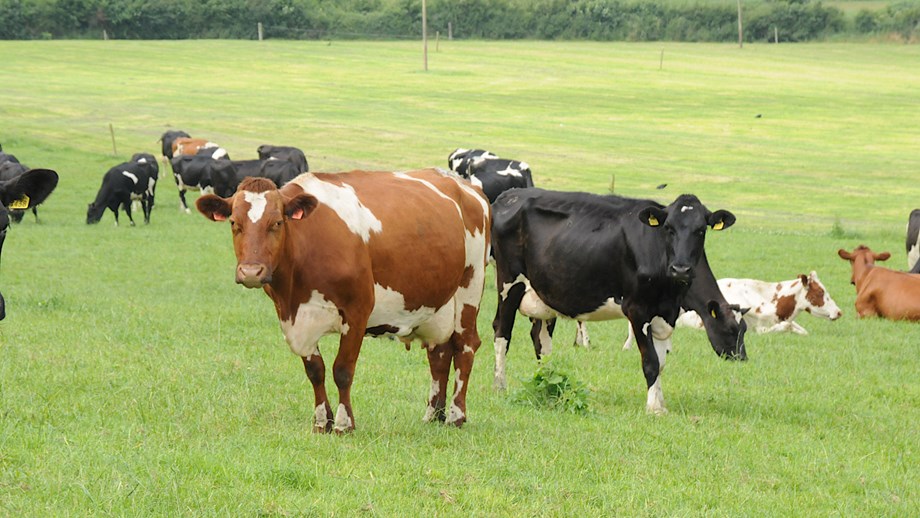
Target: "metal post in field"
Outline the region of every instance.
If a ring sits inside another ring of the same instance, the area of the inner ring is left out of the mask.
[[[258,41],[263,41],[263,26],[262,22],[258,22],[257,27],[258,37]]]

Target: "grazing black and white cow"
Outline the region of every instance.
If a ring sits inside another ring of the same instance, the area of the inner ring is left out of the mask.
[[[0,151],[0,164],[3,164],[8,162],[19,163],[19,161],[14,155],[10,154]]]
[[[230,156],[226,149],[219,147],[203,147],[198,149],[195,153],[195,155],[201,155],[209,157],[216,160],[223,159],[230,160]]]
[[[31,208],[41,203],[52,193],[58,182],[58,176],[56,172],[46,169],[31,169],[12,179],[6,180],[0,180],[0,252],[2,252],[3,245],[8,231],[10,222],[8,209],[26,209]],[[5,319],[5,300],[0,292],[0,320]]]
[[[469,165],[469,178],[471,182],[481,188],[492,204],[501,193],[513,188],[521,188],[534,187],[531,170],[527,162],[498,158],[486,158],[482,156],[473,160]]]
[[[258,147],[257,151],[260,160],[265,160],[274,159],[287,161],[293,163],[296,167],[298,174],[310,171],[307,160],[303,151],[298,148],[289,146],[275,146],[266,144]]]
[[[498,158],[497,156],[488,151],[480,149],[472,149],[458,148],[448,156],[448,168],[466,178],[470,177],[469,166],[473,160],[481,157],[488,158]]]
[[[744,326],[736,321],[733,313],[720,295],[704,254],[706,227],[719,230],[732,226],[736,217],[726,210],[710,211],[693,195],[681,195],[667,207],[653,201],[582,193],[569,193],[530,188],[505,191],[493,205],[493,246],[500,303],[493,324],[495,332],[495,385],[505,387],[505,359],[517,310],[532,318],[537,357],[551,344],[549,324],[559,315],[579,320],[629,319],[637,339],[648,389],[646,409],[653,413],[666,413],[660,378],[672,332],[683,303],[707,308],[700,314],[711,321],[707,328],[714,351],[723,358],[746,358],[743,342]],[[691,290],[697,277],[708,279],[699,289]]]
[[[135,153],[130,160],[146,168],[148,176],[148,186],[149,206],[152,211],[155,203],[155,195],[156,185],[158,181],[159,168],[157,160],[152,154],[146,153]]]
[[[87,214],[87,224],[94,224],[100,221],[107,207],[114,213],[116,226],[118,223],[118,210],[121,206],[130,220],[130,224],[134,227],[131,205],[133,200],[139,200],[144,214],[145,224],[150,222],[150,181],[147,164],[143,164],[136,162],[124,162],[109,169],[104,175],[101,186],[94,201],[88,205]]]
[[[180,201],[179,209],[190,213],[185,196],[187,190],[200,191],[204,193],[213,193],[213,168],[220,165],[232,167],[229,160],[216,160],[207,155],[194,155],[180,155],[171,159],[170,163],[179,193]]]
[[[906,239],[906,247],[908,262],[908,267],[909,273],[920,273],[920,209],[915,209],[910,213]]]
[[[270,159],[264,161],[261,165],[259,175],[272,181],[279,188],[283,186],[290,181],[297,177],[300,173],[296,164],[284,160]]]
[[[162,144],[162,155],[166,158],[171,160],[173,157],[173,144],[176,139],[181,138],[192,138],[189,134],[180,130],[171,130],[166,132],[161,136],[160,140]]]

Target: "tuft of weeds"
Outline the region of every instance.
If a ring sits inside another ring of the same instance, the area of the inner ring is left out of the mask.
[[[539,408],[545,408],[577,414],[587,414],[589,410],[589,400],[590,391],[584,383],[574,379],[566,373],[544,364],[538,368],[532,378],[523,382],[523,386],[512,394],[512,402]]]

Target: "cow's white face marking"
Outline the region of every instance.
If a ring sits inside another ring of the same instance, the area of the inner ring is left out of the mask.
[[[306,173],[299,176],[290,182],[299,185],[307,193],[317,198],[319,202],[331,208],[353,233],[361,237],[366,244],[370,239],[371,233],[380,233],[382,229],[382,223],[367,207],[360,202],[353,187],[349,185],[338,186],[321,180],[311,173]]]
[[[127,171],[122,171],[122,173],[125,177],[129,178],[132,182],[135,186],[138,182],[138,180],[137,176]]]
[[[264,192],[256,193],[248,191],[244,191],[244,200],[250,204],[250,208],[247,215],[252,223],[257,223],[263,215],[267,204],[266,196]]]
[[[685,213],[684,212],[693,210],[693,207],[691,206],[683,206],[681,209],[681,213]]]

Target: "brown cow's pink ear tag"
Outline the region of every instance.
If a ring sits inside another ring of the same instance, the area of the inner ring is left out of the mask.
[[[219,222],[225,221],[227,219],[226,216],[217,212],[213,212],[215,213],[212,213],[213,220]]]
[[[297,208],[291,215],[291,219],[297,220],[301,220],[304,216],[304,210],[301,208]]]

